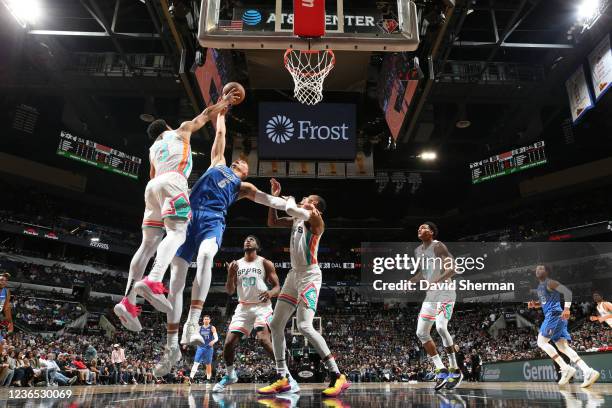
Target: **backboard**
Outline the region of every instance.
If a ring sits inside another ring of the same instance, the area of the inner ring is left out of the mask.
[[[293,0],[242,0],[239,7],[227,6],[230,2],[219,0],[203,0],[200,16],[198,39],[201,45],[208,48],[233,49],[243,50],[256,49],[285,50],[289,48],[305,50],[318,50],[331,49],[335,51],[383,51],[396,52],[415,51],[419,42],[416,5],[410,0],[383,1],[379,2],[358,0],[326,0],[326,35],[317,39],[303,39],[293,35]]]

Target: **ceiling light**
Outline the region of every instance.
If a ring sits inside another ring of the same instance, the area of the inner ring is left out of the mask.
[[[5,6],[13,16],[20,26],[24,29],[29,24],[35,24],[41,16],[41,8],[38,0],[2,0]]]
[[[437,153],[433,151],[423,151],[418,157],[425,161],[432,161],[437,159]]]
[[[582,19],[589,19],[595,16],[595,14],[599,12],[600,0],[582,0],[578,7],[578,16]]]

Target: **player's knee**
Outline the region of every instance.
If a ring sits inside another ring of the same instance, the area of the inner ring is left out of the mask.
[[[549,344],[550,339],[549,339],[545,337],[540,334],[541,335],[538,335],[537,343],[538,347],[542,348],[547,347],[545,346]]]
[[[425,327],[419,327],[421,326],[417,327],[416,335],[422,344],[424,344],[432,340],[430,333],[430,329],[429,329]]]
[[[305,320],[307,321],[301,321],[297,323],[297,327],[300,332],[301,333],[306,336],[309,336],[313,334],[314,330],[312,323],[312,322]]]

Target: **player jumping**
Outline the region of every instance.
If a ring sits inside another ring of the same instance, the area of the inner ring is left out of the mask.
[[[181,357],[178,341],[178,332],[183,304],[182,294],[189,265],[195,256],[197,260],[197,271],[192,285],[191,302],[188,318],[183,328],[180,344],[203,345],[204,341],[198,330],[198,323],[211,282],[213,259],[221,245],[225,226],[225,216],[230,205],[237,200],[245,198],[260,204],[284,210],[287,204],[286,200],[261,192],[253,184],[243,181],[248,177],[249,168],[247,162],[239,159],[227,167],[224,155],[226,142],[225,110],[217,118],[216,134],[211,151],[211,165],[195,184],[192,189],[190,199],[193,212],[193,218],[188,228],[186,241],[178,251],[171,264],[171,275],[168,300],[173,306],[171,312],[167,314],[167,342],[164,354],[154,371],[155,376],[162,376],[168,373],[172,367]]]
[[[434,388],[437,390],[443,387],[450,389],[457,387],[463,379],[463,375],[457,364],[454,341],[448,330],[448,324],[452,315],[456,298],[455,290],[428,290],[419,313],[416,333],[429,357],[435,365],[436,383]],[[410,280],[414,282],[423,279],[431,283],[450,282],[455,270],[451,267],[452,261],[452,256],[445,245],[441,242],[435,239],[438,235],[438,228],[433,222],[426,222],[418,228],[418,239],[423,243],[414,250],[416,259],[422,258],[422,264],[418,272]],[[441,338],[448,356],[449,370],[445,367],[430,333],[434,323]]]
[[[196,374],[200,364],[205,364],[206,378],[207,383],[210,382],[212,375],[212,362],[214,351],[214,345],[218,340],[217,329],[211,325],[211,319],[209,315],[205,315],[202,320],[202,325],[198,331],[204,340],[204,345],[197,347],[191,371],[189,376],[192,381]]]
[[[538,346],[556,362],[561,369],[561,378],[557,384],[566,385],[576,373],[576,369],[566,363],[549,342],[554,341],[558,350],[569,357],[571,362],[579,367],[583,371],[584,380],[580,387],[589,387],[599,378],[600,373],[588,366],[568,344],[571,337],[568,331],[568,322],[572,298],[572,294],[569,289],[557,281],[549,279],[550,269],[549,265],[537,265],[535,273],[539,283],[537,290],[539,301],[529,301],[528,308],[542,308],[545,318],[540,328],[537,341]],[[564,297],[564,306],[562,309],[560,298],[562,293]]]
[[[270,357],[274,358],[269,327],[273,312],[271,302],[271,298],[277,297],[280,291],[280,283],[274,266],[272,262],[258,255],[257,251],[260,250],[260,242],[254,235],[248,235],[244,242],[244,257],[227,265],[228,277],[226,284],[226,290],[229,295],[233,295],[237,289],[239,304],[234,313],[229,327],[224,346],[224,359],[226,366],[226,375],[213,387],[213,392],[223,392],[227,386],[239,381],[234,369],[235,351],[242,336],[248,337],[254,327],[256,331],[258,340]],[[269,284],[272,289],[267,289]]]
[[[319,195],[310,195],[297,204],[292,196],[287,199],[286,213],[291,216],[279,218],[275,209],[269,209],[267,226],[291,228],[290,252],[291,268],[286,278],[273,314],[273,318],[270,326],[278,379],[271,384],[258,390],[260,394],[269,395],[287,392],[297,392],[297,384],[289,380],[285,356],[286,349],[285,338],[285,326],[297,308],[297,326],[300,331],[315,348],[330,372],[331,381],[329,387],[322,391],[324,396],[335,397],[351,386],[345,375],[340,373],[334,357],[331,353],[323,337],[312,327],[322,280],[322,273],[317,261],[318,246],[325,227],[322,215],[326,206],[325,201]],[[272,195],[278,197],[281,191],[281,186],[275,179],[271,179]]]
[[[185,240],[187,224],[192,215],[188,194],[188,178],[192,169],[192,157],[190,143],[191,135],[203,127],[206,123],[223,109],[227,108],[238,97],[234,91],[226,95],[216,104],[207,108],[199,115],[190,121],[183,122],[178,129],[172,130],[163,119],[154,120],[147,129],[147,133],[154,142],[150,149],[150,179],[145,190],[145,209],[142,227],[142,242],[131,261],[126,289],[125,297],[114,307],[114,311],[125,328],[132,331],[140,331],[142,327],[138,317],[140,310],[136,305],[136,298],[138,294],[144,297],[157,309],[163,312],[169,312],[173,308],[163,294],[167,291],[162,282],[163,276],[177,250]],[[157,251],[157,256],[150,274],[145,279],[141,280],[148,262]],[[132,282],[136,283],[130,290]],[[165,228],[166,235],[162,240]]]
[[[597,321],[601,323],[607,323],[612,328],[612,303],[604,301],[602,294],[598,291],[594,291],[592,296],[594,301],[596,305],[596,309],[599,315],[600,316],[591,316],[590,319],[592,321]]]

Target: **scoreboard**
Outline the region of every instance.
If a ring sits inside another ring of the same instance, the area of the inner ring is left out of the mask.
[[[476,184],[487,180],[521,171],[537,166],[545,164],[547,160],[545,152],[545,145],[544,141],[540,141],[527,146],[525,146],[507,152],[492,156],[486,159],[476,162],[470,164],[470,168],[472,177],[472,184]]]
[[[74,136],[67,132],[61,130],[59,146],[58,145],[57,154],[66,157],[91,165],[104,170],[132,178],[137,180],[140,166],[142,162],[141,158],[129,155],[111,148],[89,140]]]

